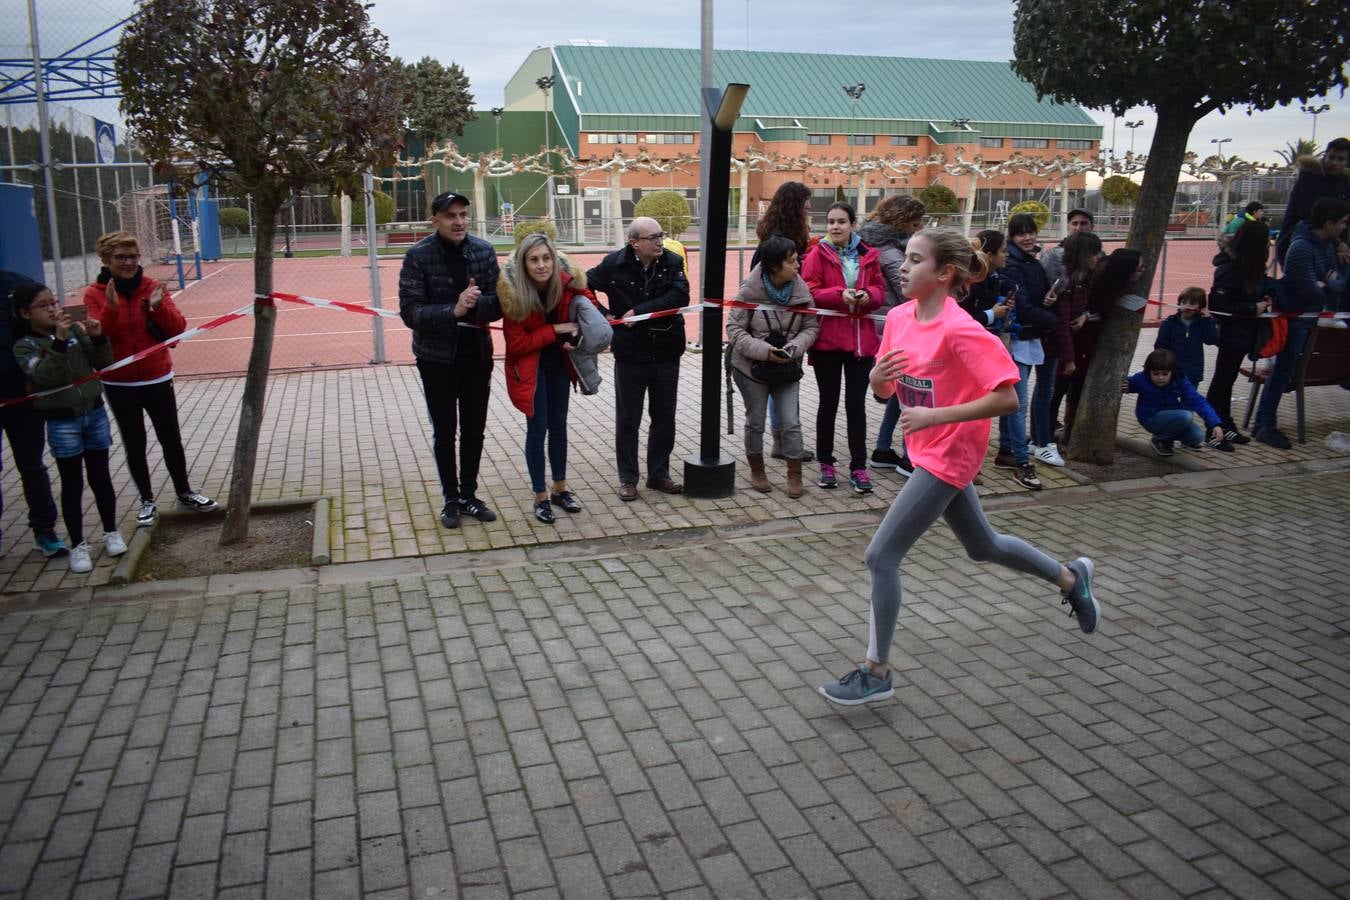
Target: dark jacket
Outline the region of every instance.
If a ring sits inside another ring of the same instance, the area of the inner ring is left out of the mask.
[[[1020,326],[1020,339],[1029,340],[1053,336],[1059,325],[1058,315],[1052,307],[1046,307],[1043,302],[1050,285],[1044,270],[1038,261],[1025,253],[1020,247],[1009,241],[1007,264],[1003,271],[1005,276],[1018,287],[1016,298],[1016,319]]]
[[[609,304],[608,313],[614,319],[620,318],[630,310],[639,315],[688,306],[691,290],[679,256],[668,249],[644,271],[631,246],[626,246],[609,254],[586,274],[586,281],[592,292],[605,294]],[[685,319],[679,315],[644,321],[632,326],[614,325],[611,350],[616,359],[628,362],[675,362],[686,349]]]
[[[1154,344],[1155,349],[1163,348],[1170,350],[1176,355],[1178,368],[1192,384],[1199,385],[1203,379],[1204,369],[1204,344],[1217,345],[1219,341],[1219,329],[1214,318],[1196,314],[1189,322],[1183,320],[1179,312],[1164,320],[1159,327]]]
[[[22,285],[32,283],[32,279],[20,273],[0,268],[0,347],[12,348],[14,343],[10,326],[10,293]],[[12,353],[0,352],[0,399],[8,399],[25,396],[28,392],[24,376]]]
[[[412,332],[412,348],[416,358],[439,363],[453,363],[457,354],[460,324],[478,326],[481,359],[491,360],[492,346],[489,331],[482,326],[501,318],[500,304],[496,295],[499,268],[495,251],[490,243],[471,235],[465,236],[464,251],[469,275],[481,291],[477,304],[463,320],[455,316],[454,309],[460,294],[469,285],[453,283],[449,261],[437,235],[433,233],[411,247],[405,255],[399,278],[399,310],[401,319]]]
[[[992,319],[990,313],[1001,297],[1005,299],[1013,296],[1014,284],[1005,274],[1003,270],[996,270],[980,281],[970,285],[959,303],[981,325],[996,332],[1006,331],[1008,326],[1015,322],[1015,309],[1010,310],[1002,320]]]
[[[1242,276],[1233,257],[1224,251],[1214,257],[1215,272],[1208,300],[1209,309],[1218,316],[1220,347],[1248,352],[1252,350],[1258,332],[1257,303],[1264,298],[1275,299],[1276,285],[1274,280],[1264,276],[1252,291],[1247,291]]]
[[[1285,262],[1284,289],[1280,298],[1281,311],[1292,313],[1312,313],[1335,308],[1344,285],[1344,276],[1339,273],[1339,263],[1336,252],[1336,239],[1322,241],[1312,230],[1307,222],[1300,224],[1291,242]],[[1336,273],[1334,278],[1328,278],[1328,273]]]
[[[111,363],[113,356],[111,345],[105,336],[91,337],[78,325],[71,328],[67,341],[59,341],[53,336],[31,334],[20,338],[13,344],[13,355],[35,392],[66,387],[58,392],[36,399],[35,406],[45,419],[69,419],[89,413],[103,405],[102,388],[98,379],[92,379],[76,386],[72,383]]]
[[[1299,174],[1290,195],[1287,207],[1280,225],[1280,232],[1276,247],[1277,256],[1282,266],[1293,239],[1298,225],[1311,219],[1312,207],[1318,199],[1330,196],[1350,203],[1350,175],[1331,176],[1327,174],[1320,157],[1306,156],[1297,160]]]
[[[1138,372],[1128,379],[1128,392],[1137,394],[1136,417],[1142,425],[1159,412],[1170,410],[1188,410],[1202,417],[1208,430],[1222,423],[1214,410],[1198,392],[1185,376],[1178,372],[1172,373],[1172,380],[1163,389],[1154,385],[1148,372]]]

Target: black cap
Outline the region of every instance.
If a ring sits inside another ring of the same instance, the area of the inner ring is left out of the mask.
[[[1091,222],[1095,224],[1094,216],[1088,210],[1081,208],[1074,208],[1069,211],[1066,217],[1066,220],[1078,215],[1087,218]]]
[[[432,214],[437,214],[445,210],[455,203],[462,203],[467,206],[470,204],[469,199],[461,194],[451,191],[447,191],[435,197],[431,202],[431,210]]]

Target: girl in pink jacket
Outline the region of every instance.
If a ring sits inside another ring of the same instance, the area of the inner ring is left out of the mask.
[[[841,384],[844,392],[851,487],[859,494],[871,493],[872,485],[866,468],[867,452],[866,400],[869,376],[881,340],[872,321],[862,317],[879,309],[886,298],[879,251],[863,243],[855,231],[857,214],[847,203],[834,203],[827,212],[827,236],[808,252],[801,273],[818,308],[849,314],[849,316],[822,316],[819,336],[809,356],[818,385],[817,454],[820,461],[819,487],[836,488],[838,481],[833,447]]]

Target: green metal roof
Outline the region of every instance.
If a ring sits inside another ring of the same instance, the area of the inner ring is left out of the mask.
[[[716,83],[743,82],[752,85],[739,123],[749,128],[752,117],[852,118],[853,106],[841,87],[863,81],[867,89],[856,107],[859,125],[869,119],[949,122],[955,116],[976,122],[1092,126],[1098,125],[1082,108],[1037,99],[1034,88],[1014,74],[1008,62],[728,50],[715,53]],[[699,108],[699,50],[691,49],[556,45],[553,50],[566,79],[567,90],[581,115],[697,115]]]

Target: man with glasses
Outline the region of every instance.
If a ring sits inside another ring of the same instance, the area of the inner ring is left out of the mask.
[[[493,363],[491,338],[485,325],[502,317],[496,290],[499,272],[495,249],[488,242],[468,234],[468,199],[452,191],[436,196],[430,205],[435,232],[408,249],[399,276],[399,316],[412,332],[412,344],[433,429],[433,449],[444,499],[441,521],[446,528],[459,528],[462,514],[486,523],[496,520],[496,513],[476,495],[478,473],[482,454]],[[455,467],[457,418],[459,435],[459,467]]]
[[[615,360],[616,454],[619,482],[618,495],[624,502],[638,499],[638,441],[645,396],[650,395],[650,427],[647,452],[647,487],[669,494],[680,494],[684,487],[670,478],[670,457],[674,446],[676,402],[681,355],[686,347],[684,318],[676,315],[615,327],[611,347]],[[612,253],[586,274],[589,288],[607,295],[611,317],[623,319],[686,306],[689,301],[689,286],[680,257],[664,247],[664,234],[657,220],[645,217],[635,219],[628,229],[626,246]]]

